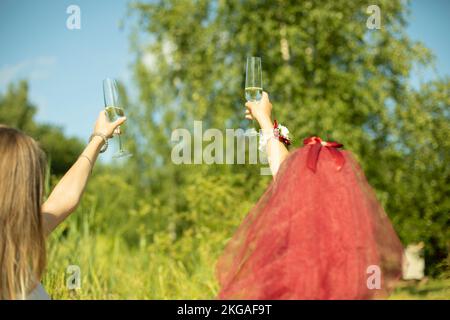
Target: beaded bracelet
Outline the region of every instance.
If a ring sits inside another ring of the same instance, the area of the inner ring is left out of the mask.
[[[89,143],[95,136],[98,136],[102,138],[104,142],[104,144],[100,150],[100,153],[102,153],[106,151],[108,147],[108,141],[107,137],[103,134],[98,132],[94,132],[90,137],[89,139]]]

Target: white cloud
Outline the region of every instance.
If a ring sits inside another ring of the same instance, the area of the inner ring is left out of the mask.
[[[56,58],[48,56],[42,56],[34,58],[21,61],[15,64],[7,64],[0,67],[0,87],[5,87],[10,83],[17,80],[21,79],[36,80],[40,80],[47,79],[50,75],[51,68],[56,64]]]
[[[0,70],[0,86],[4,86],[15,79],[29,64],[29,61],[23,61],[19,63],[14,65],[7,65],[3,66]]]

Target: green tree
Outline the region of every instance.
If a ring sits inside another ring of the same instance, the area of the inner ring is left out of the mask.
[[[5,94],[0,96],[0,123],[19,129],[28,134],[38,141],[50,160],[52,174],[60,175],[66,172],[80,154],[82,149],[82,144],[78,139],[67,137],[61,128],[50,124],[38,124],[34,118],[38,108],[30,102],[28,96],[28,85],[24,80],[15,85],[10,84]]]
[[[205,170],[173,165],[170,160],[170,134],[177,127],[192,128],[193,120],[202,120],[205,126],[219,128],[243,126],[243,89],[245,56],[262,55],[264,87],[271,95],[275,108],[275,117],[290,127],[298,147],[305,136],[317,134],[340,141],[355,153],[404,242],[425,241],[428,273],[434,272],[438,263],[447,255],[449,243],[449,141],[449,79],[442,79],[417,91],[410,87],[409,82],[413,65],[429,66],[432,62],[432,55],[422,44],[411,41],[406,34],[407,5],[401,0],[381,0],[370,2],[381,7],[382,25],[380,30],[369,30],[366,26],[368,2],[327,0],[323,1],[265,1],[161,0],[148,3],[139,2],[132,5],[138,17],[139,34],[135,35],[134,46],[136,53],[135,74],[140,96],[138,105],[133,108],[136,137],[140,142],[135,160],[141,174],[141,181],[174,212],[185,209],[192,201],[186,200],[185,192],[190,188],[188,177],[191,171],[207,180],[210,175],[227,175],[245,178],[239,197],[251,201],[257,198],[269,180],[259,177],[256,166],[209,166]],[[226,210],[237,212],[242,209],[237,199],[235,206],[228,206]],[[209,185],[218,195],[227,186]],[[234,183],[230,177],[228,186]]]

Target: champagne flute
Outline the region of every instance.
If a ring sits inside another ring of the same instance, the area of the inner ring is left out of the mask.
[[[119,99],[119,95],[116,80],[109,78],[103,79],[103,89],[105,109],[108,117],[111,122],[116,120],[118,118],[124,116],[124,111]],[[129,157],[133,155],[125,150],[122,145],[122,134],[119,127],[116,135],[118,138],[119,148],[118,152],[113,155],[113,158],[118,158]]]
[[[252,56],[247,58],[246,67],[245,90],[245,96],[247,101],[252,102],[258,102],[261,100],[263,91],[262,82],[262,73],[261,58],[259,57]],[[250,135],[258,134],[253,127],[253,131]],[[253,124],[255,123],[253,119]]]

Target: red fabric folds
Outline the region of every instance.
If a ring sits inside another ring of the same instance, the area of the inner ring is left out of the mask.
[[[283,163],[275,179],[243,222],[227,245],[217,264],[217,274],[220,286],[219,299],[368,299],[387,297],[396,279],[400,278],[403,252],[402,246],[387,216],[367,181],[361,168],[350,152],[337,150],[340,144],[327,145],[311,138],[305,146],[293,152]],[[368,285],[368,280],[373,286],[374,266],[380,270],[381,287],[377,289]]]

